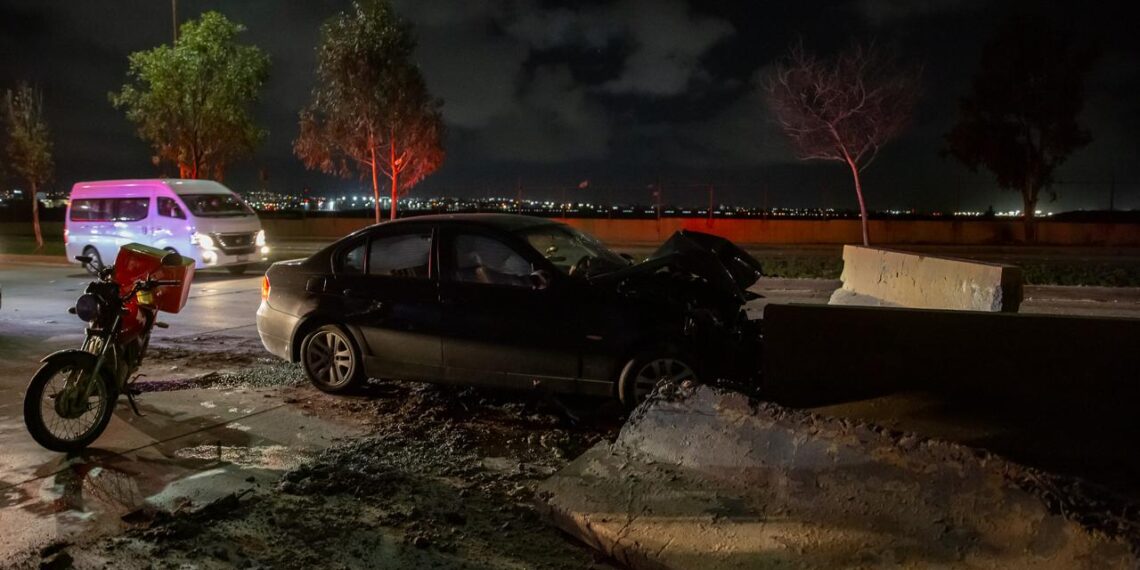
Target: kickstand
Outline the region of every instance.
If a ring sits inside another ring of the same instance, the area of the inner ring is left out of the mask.
[[[136,396],[141,394],[141,390],[133,387],[133,385],[137,380],[146,374],[137,374],[134,378],[128,385],[126,389],[126,394],[130,405],[135,415],[141,417],[145,416],[138,408],[135,398]]]
[[[127,392],[127,396],[129,404],[133,411],[136,416],[142,417],[146,414],[141,413],[136,403],[135,397],[136,393],[140,392],[136,389],[129,389]]]

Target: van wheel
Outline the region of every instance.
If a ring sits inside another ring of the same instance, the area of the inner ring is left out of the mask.
[[[87,271],[92,275],[98,277],[104,266],[98,251],[93,246],[88,246],[83,251],[83,255],[91,258],[91,261],[84,266]]]
[[[244,274],[248,266],[249,265],[235,265],[227,266],[228,272],[233,275],[240,275]]]

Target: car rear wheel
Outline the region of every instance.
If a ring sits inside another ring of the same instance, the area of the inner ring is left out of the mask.
[[[301,348],[301,362],[306,375],[317,388],[327,393],[345,393],[360,385],[364,378],[360,354],[349,334],[339,326],[331,325],[324,325],[308,333],[303,341]]]
[[[99,276],[104,266],[98,251],[93,246],[87,246],[83,251],[83,255],[88,257],[92,260],[83,266],[92,276]]]
[[[623,369],[619,378],[618,387],[619,400],[628,408],[633,408],[642,403],[659,383],[666,381],[679,383],[686,381],[698,382],[698,376],[686,357],[665,349],[643,352],[629,361]]]

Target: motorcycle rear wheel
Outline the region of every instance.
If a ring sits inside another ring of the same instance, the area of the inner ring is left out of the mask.
[[[74,452],[86,448],[102,434],[110,420],[117,397],[113,381],[105,374],[100,375],[87,402],[78,405],[86,410],[77,415],[75,410],[65,410],[59,397],[67,394],[69,384],[90,378],[92,364],[90,360],[75,358],[56,358],[45,363],[33,377],[27,388],[24,403],[24,418],[26,427],[35,441],[46,449],[59,452]]]

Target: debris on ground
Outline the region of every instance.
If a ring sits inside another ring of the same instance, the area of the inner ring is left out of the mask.
[[[122,537],[104,539],[91,547],[69,549],[76,559],[97,567],[106,562],[125,568],[178,568],[190,563],[199,568],[359,568],[535,568],[572,569],[609,567],[597,554],[541,520],[534,507],[534,487],[584,450],[616,433],[619,423],[612,409],[599,411],[599,400],[554,401],[542,396],[497,393],[414,383],[371,381],[359,397],[328,396],[307,386],[286,388],[287,402],[322,416],[333,416],[371,426],[369,435],[326,449],[316,457],[286,472],[275,487],[258,489],[247,496],[228,496],[204,507],[131,515],[131,529]],[[566,406],[576,411],[572,416],[561,412]]]

